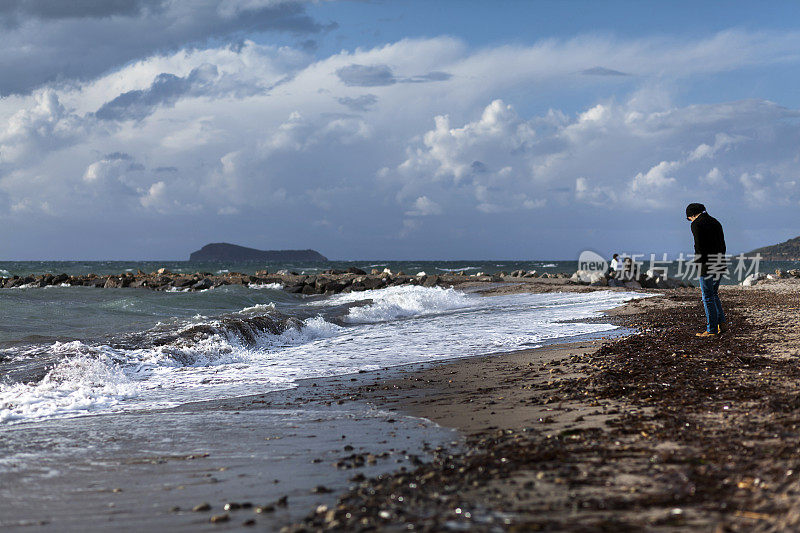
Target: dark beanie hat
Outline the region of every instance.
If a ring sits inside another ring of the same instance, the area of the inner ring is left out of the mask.
[[[690,217],[703,213],[706,209],[704,205],[699,203],[690,203],[686,208],[686,215],[687,219]]]

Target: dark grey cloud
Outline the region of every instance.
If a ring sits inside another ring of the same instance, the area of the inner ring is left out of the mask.
[[[378,65],[368,65],[352,64],[336,70],[336,74],[343,83],[348,86],[368,87],[377,86],[388,86],[398,82],[392,70],[389,66],[384,64]]]
[[[164,53],[193,45],[201,45],[211,39],[234,39],[248,34],[271,31],[288,32],[301,36],[316,34],[335,27],[335,23],[324,25],[317,22],[306,13],[304,3],[299,0],[287,0],[263,6],[218,2],[214,0],[173,1],[155,0],[0,0],[0,25],[4,44],[0,49],[0,96],[27,93],[45,84],[89,79],[126,63],[157,53]]]
[[[355,97],[343,97],[337,98],[338,102],[354,111],[363,112],[368,111],[370,107],[377,103],[378,99],[376,95],[372,94],[366,94]]]
[[[163,4],[164,0],[34,0],[4,0],[0,5],[0,17],[9,25],[16,25],[27,18],[35,18],[46,20],[77,18],[103,18],[115,16],[133,16],[140,15],[144,9],[157,9]]]
[[[178,172],[178,168],[174,166],[161,166],[153,169],[154,172],[169,172],[171,173]]]
[[[583,70],[581,74],[585,75],[600,76],[629,76],[629,74],[624,72],[619,71],[598,66]]]
[[[470,166],[474,174],[482,174],[488,172],[488,168],[485,163],[478,160],[474,160]]]
[[[397,78],[390,66],[385,64],[366,65],[352,64],[336,70],[336,74],[343,83],[348,86],[368,87],[392,85],[396,83],[420,83],[436,81],[445,81],[452,77],[449,73],[437,71],[405,78]]]
[[[127,160],[129,161],[134,159],[130,154],[123,152],[114,152],[104,155],[103,158],[105,160],[110,160],[108,161],[117,160]]]
[[[217,77],[217,68],[212,65],[207,65],[192,70],[188,76],[180,77],[167,73],[159,74],[148,89],[129,91],[118,96],[100,107],[94,115],[98,118],[104,120],[141,120],[148,116],[161,106],[172,106],[180,98],[190,93],[194,90],[201,90],[211,78]]]
[[[452,75],[448,73],[439,71],[436,71],[425,74],[411,77],[399,80],[397,81],[408,83],[421,83],[435,81],[445,81],[450,79]]]
[[[319,47],[318,41],[311,39],[306,39],[299,43],[299,47],[304,50],[308,52],[312,52],[316,51]]]

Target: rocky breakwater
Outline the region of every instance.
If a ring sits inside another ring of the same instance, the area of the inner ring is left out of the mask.
[[[345,271],[335,270],[328,270],[318,275],[300,275],[284,271],[279,272],[286,291],[292,293],[298,293],[307,295],[318,294],[328,295],[344,292],[355,292],[404,285],[415,285],[427,287],[451,287],[470,281],[482,281],[486,282],[503,281],[501,277],[482,274],[469,276],[462,273],[443,275],[428,274],[421,272],[416,275],[408,275],[403,272],[394,273],[388,269],[381,271],[374,269],[368,274],[364,271],[357,268],[351,268]]]
[[[579,284],[595,286],[623,287],[630,289],[640,289],[645,288],[662,290],[689,287],[693,287],[693,283],[677,279],[667,277],[663,272],[655,270],[649,270],[644,274],[637,273],[626,277],[617,278],[611,277],[606,273],[584,270],[578,270],[570,277],[571,281]]]
[[[308,295],[324,295],[371,290],[402,285],[413,285],[427,287],[452,287],[464,284],[497,283],[522,283],[533,287],[541,285],[551,289],[555,286],[586,285],[597,287],[612,287],[666,289],[693,286],[689,283],[648,272],[634,280],[622,282],[606,275],[579,270],[571,275],[567,273],[543,273],[521,270],[491,274],[480,272],[473,274],[462,272],[438,274],[418,273],[412,276],[405,273],[374,269],[369,273],[358,268],[352,267],[346,270],[327,270],[317,274],[307,274],[284,270],[270,273],[266,269],[250,274],[236,272],[213,274],[208,272],[174,273],[164,268],[148,273],[141,271],[110,275],[90,274],[84,275],[52,274],[0,277],[0,288],[29,288],[53,286],[80,286],[98,288],[142,288],[159,291],[181,292],[202,291],[229,285],[254,286],[259,288],[272,283],[290,293]]]
[[[561,272],[557,273],[549,273],[545,272],[541,273],[535,270],[525,271],[527,270],[516,270],[510,273],[502,271],[497,274],[502,278],[510,277],[511,278],[524,278],[529,279],[533,278],[548,279],[565,279],[570,278],[569,274]]]
[[[229,285],[258,286],[277,283],[288,292],[307,295],[362,291],[400,285],[439,286],[448,287],[469,281],[501,281],[498,276],[456,274],[452,275],[429,275],[422,273],[412,276],[402,272],[394,273],[388,270],[380,271],[374,270],[368,274],[362,270],[353,267],[345,271],[329,270],[317,275],[308,275],[283,270],[273,273],[264,270],[258,271],[254,275],[234,272],[216,275],[208,272],[197,272],[192,274],[176,273],[163,268],[150,273],[140,271],[113,275],[101,275],[93,274],[83,275],[51,274],[6,277],[0,279],[0,288],[28,288],[54,286],[81,286],[99,288],[143,288],[160,291],[201,291]]]
[[[19,276],[0,278],[0,288],[28,288],[54,286],[82,286],[98,288],[147,288],[153,290],[203,290],[224,285],[237,284],[246,285],[261,278],[237,273],[226,274],[222,276],[209,273],[177,274],[163,268],[147,274],[141,271],[110,275],[88,274],[84,275],[50,274]]]
[[[749,275],[742,281],[741,285],[746,287],[783,280],[796,280],[800,279],[800,269],[794,269],[786,270],[776,269],[774,274],[767,274],[763,272],[754,273]]]

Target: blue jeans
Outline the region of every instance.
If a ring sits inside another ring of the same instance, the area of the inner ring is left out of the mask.
[[[718,324],[726,322],[726,320],[718,293],[718,288],[721,280],[715,276],[702,276],[700,279],[700,287],[707,320],[707,331],[710,333],[718,333]]]

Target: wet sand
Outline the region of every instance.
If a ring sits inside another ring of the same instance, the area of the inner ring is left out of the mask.
[[[800,399],[800,283],[784,282],[748,288],[723,286],[722,297],[732,330],[715,340],[695,338],[705,322],[697,288],[666,291],[664,295],[634,302],[609,314],[616,323],[636,329],[639,333],[608,341],[580,342],[446,364],[361,388],[360,398],[458,429],[466,436],[466,450],[438,449],[432,462],[412,470],[366,480],[339,498],[337,505],[311,513],[293,530],[351,530],[384,529],[437,531],[446,527],[480,531],[688,531],[797,531],[800,527]]]
[[[368,373],[299,382],[298,388],[227,400],[190,403],[172,409],[140,411],[37,422],[4,428],[0,435],[0,525],[2,531],[193,531],[274,530],[303,517],[311,508],[335,502],[335,496],[354,484],[349,479],[358,474],[372,476],[410,466],[428,457],[432,448],[460,441],[455,432],[411,416],[388,413],[364,402],[352,401],[350,390],[366,381]],[[370,374],[370,381],[380,375],[392,376],[392,370]]]

